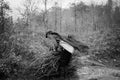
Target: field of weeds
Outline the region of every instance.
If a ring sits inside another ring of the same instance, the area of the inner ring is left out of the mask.
[[[44,33],[34,33],[34,36],[33,33],[28,33],[32,35],[32,36],[25,35],[21,35],[17,36],[18,35],[14,35],[8,40],[10,41],[5,41],[4,39],[3,43],[1,40],[1,51],[0,68],[0,79],[3,80],[119,80],[120,78],[120,73],[119,69],[115,68],[108,67],[108,66],[104,64],[100,61],[94,60],[97,58],[87,54],[89,55],[81,55],[79,52],[78,55],[73,55],[72,59],[69,65],[69,66],[62,68],[61,71],[58,71],[59,64],[58,61],[60,58],[60,56],[58,55],[53,55],[58,53],[50,50],[50,48],[54,48],[53,41],[46,39]],[[13,37],[18,37],[17,39]]]

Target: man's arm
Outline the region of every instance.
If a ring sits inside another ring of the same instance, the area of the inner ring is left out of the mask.
[[[62,37],[63,41],[67,42],[69,44],[74,47],[74,48],[80,50],[78,51],[83,51],[89,49],[89,47],[78,41],[74,39],[69,40],[68,38],[64,37]]]

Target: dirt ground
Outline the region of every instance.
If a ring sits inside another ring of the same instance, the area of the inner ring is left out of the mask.
[[[100,64],[100,63],[94,61],[94,62],[90,60],[85,56],[78,59],[81,59],[79,61],[86,66],[78,67],[77,72],[76,70],[78,77],[79,75],[79,80],[120,80],[120,70],[116,68],[117,69],[113,68],[110,68]],[[95,65],[90,65],[90,64],[94,64]]]

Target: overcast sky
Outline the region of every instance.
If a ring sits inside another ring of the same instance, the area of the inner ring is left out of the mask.
[[[48,6],[49,8],[53,6],[55,1],[57,1],[59,5],[60,3],[62,7],[63,8],[67,8],[71,5],[69,4],[72,3],[76,1],[77,2],[83,1],[84,2],[87,4],[88,4],[92,3],[90,2],[98,4],[102,4],[106,3],[107,0],[48,0],[49,2],[48,1]],[[19,14],[18,13],[17,9],[21,7],[23,6],[21,5],[23,5],[25,0],[5,0],[9,2],[11,9],[12,7],[13,13],[14,18],[17,18],[15,17]],[[42,9],[43,8],[42,1],[40,5],[40,2],[39,5]],[[40,1],[41,1],[43,0],[38,0]],[[37,1],[37,0],[36,0],[36,1]]]

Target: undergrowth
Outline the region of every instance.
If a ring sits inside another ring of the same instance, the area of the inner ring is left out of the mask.
[[[52,46],[54,46],[52,42],[50,40],[44,39],[46,38],[42,35],[40,35],[36,37],[34,36],[30,36],[25,38],[21,36],[22,37],[16,38],[12,37],[7,41],[5,43],[5,40],[1,41],[1,47],[0,45],[1,50],[0,69],[0,76],[3,76],[0,79],[5,80],[9,79],[10,80],[62,80],[70,80],[68,79],[76,76],[77,77],[75,74],[75,66],[71,65],[73,64],[69,64],[69,66],[65,67],[60,67],[60,70],[58,70],[60,64],[59,64],[58,60],[60,59],[60,55],[54,55],[59,53],[60,52],[51,51],[50,47],[55,48]],[[6,47],[4,49],[3,45],[4,46]],[[2,49],[3,48],[3,51]]]

